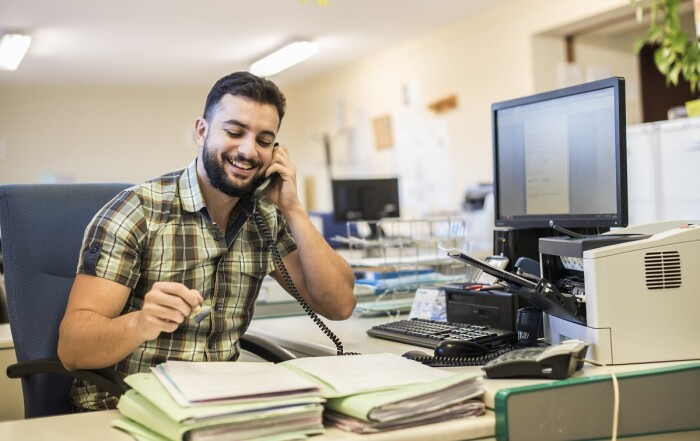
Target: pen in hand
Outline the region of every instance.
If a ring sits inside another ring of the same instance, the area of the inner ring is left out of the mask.
[[[211,313],[211,306],[206,306],[198,305],[194,307],[190,316],[194,315],[194,319],[195,323],[199,323]]]

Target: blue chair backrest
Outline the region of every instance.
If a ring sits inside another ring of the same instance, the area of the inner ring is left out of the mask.
[[[57,359],[58,329],[66,308],[67,300],[76,272],[78,258],[85,228],[97,211],[129,184],[97,183],[93,184],[30,184],[0,185],[0,229],[10,327],[18,362],[45,358]],[[52,374],[40,374],[23,378],[22,383],[26,417],[53,415],[72,412],[72,407],[68,396],[72,381],[71,377]]]

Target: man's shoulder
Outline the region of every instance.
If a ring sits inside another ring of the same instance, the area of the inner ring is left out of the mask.
[[[184,170],[177,170],[134,186],[129,189],[131,193],[137,197],[147,217],[153,218],[155,213],[159,216],[166,213],[171,213],[179,201],[178,196],[178,184]]]
[[[133,189],[136,193],[144,196],[156,201],[164,199],[172,199],[177,193],[178,182],[184,171],[184,169],[171,172],[153,179],[144,182],[134,187]]]

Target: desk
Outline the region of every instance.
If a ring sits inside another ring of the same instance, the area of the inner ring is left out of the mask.
[[[3,322],[0,326],[0,397],[0,421],[23,419],[24,415],[24,409],[21,380],[8,378],[5,373],[8,366],[16,363],[16,356],[15,352],[9,324]]]
[[[248,332],[255,335],[263,336],[298,354],[306,356],[333,355],[337,352],[333,344],[306,315],[253,321]],[[325,321],[329,328],[341,339],[345,352],[379,353],[388,352],[400,355],[410,350],[420,350],[427,353],[431,353],[430,349],[369,337],[366,332],[369,327],[390,321],[391,317],[353,318],[340,322]],[[493,410],[496,391],[503,389],[550,382],[553,380],[521,379],[484,379],[485,392],[484,400],[487,407]],[[617,373],[652,369],[679,364],[679,362],[665,362],[663,363],[649,363],[633,365],[618,365],[610,367]],[[574,376],[584,376],[605,375],[609,373],[608,368],[599,367],[586,364],[582,370],[574,374]],[[481,367],[453,367],[440,369],[480,372]],[[406,315],[392,319],[404,319]]]
[[[38,439],[49,434],[52,440],[90,441],[98,439],[102,441],[125,441],[133,439],[128,435],[110,427],[110,422],[120,416],[118,411],[97,412],[0,423],[0,440]],[[406,440],[423,441],[433,439],[442,441],[475,439],[492,440],[495,433],[495,416],[490,410],[486,415],[475,418],[451,421],[425,426],[373,435],[357,435],[330,428],[323,434],[309,439],[318,441],[337,440],[357,441]],[[305,316],[257,319],[251,324],[250,333],[270,338],[299,354],[318,355],[335,354],[335,349],[331,341]],[[368,353],[387,352],[401,354],[416,347],[368,337],[365,330],[374,324],[389,321],[388,317],[373,318],[354,318],[341,322],[326,322],[343,342],[345,350]],[[485,403],[492,409],[494,396],[498,389],[549,381],[545,380],[485,380]],[[651,436],[624,438],[628,440],[653,441],[688,441],[700,439],[700,432],[684,432]],[[605,372],[600,368],[587,366],[578,375],[591,375]],[[615,366],[616,371],[639,370],[640,366]],[[453,369],[481,371],[478,367],[462,367]],[[662,366],[669,362],[650,365],[644,365],[643,369]]]
[[[110,427],[111,421],[121,416],[117,410],[76,414],[0,423],[0,438],[4,441],[17,441],[34,440],[48,437],[52,441],[134,441],[130,435]],[[493,414],[466,421],[452,421],[400,431],[374,435],[358,435],[331,428],[321,435],[309,438],[310,441],[326,441],[330,440],[351,441],[365,440],[372,441],[392,440],[423,441],[428,439],[453,440],[465,439],[464,434],[467,427],[473,438],[482,438],[492,435],[495,422]]]
[[[119,412],[114,410],[77,414],[0,423],[0,439],[8,441],[18,441],[33,440],[48,437],[53,441],[134,441],[130,435],[110,427],[111,421],[119,417]],[[465,422],[453,421],[376,435],[357,435],[330,428],[324,434],[309,438],[310,441],[327,441],[331,440],[348,441],[379,441],[414,440],[418,441],[433,440],[452,440],[479,439],[483,441],[493,441],[494,425],[494,418],[492,414],[487,415],[469,420]],[[654,435],[643,437],[624,438],[627,441],[697,441],[700,435],[696,432],[685,432],[685,433]],[[465,438],[465,429],[468,425],[469,438]]]

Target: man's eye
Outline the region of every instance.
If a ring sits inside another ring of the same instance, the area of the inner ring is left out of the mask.
[[[258,144],[263,147],[271,147],[273,144],[274,140],[262,139],[258,139]]]
[[[244,135],[240,132],[228,131],[230,130],[225,130],[225,133],[229,136],[233,138],[239,138]]]

